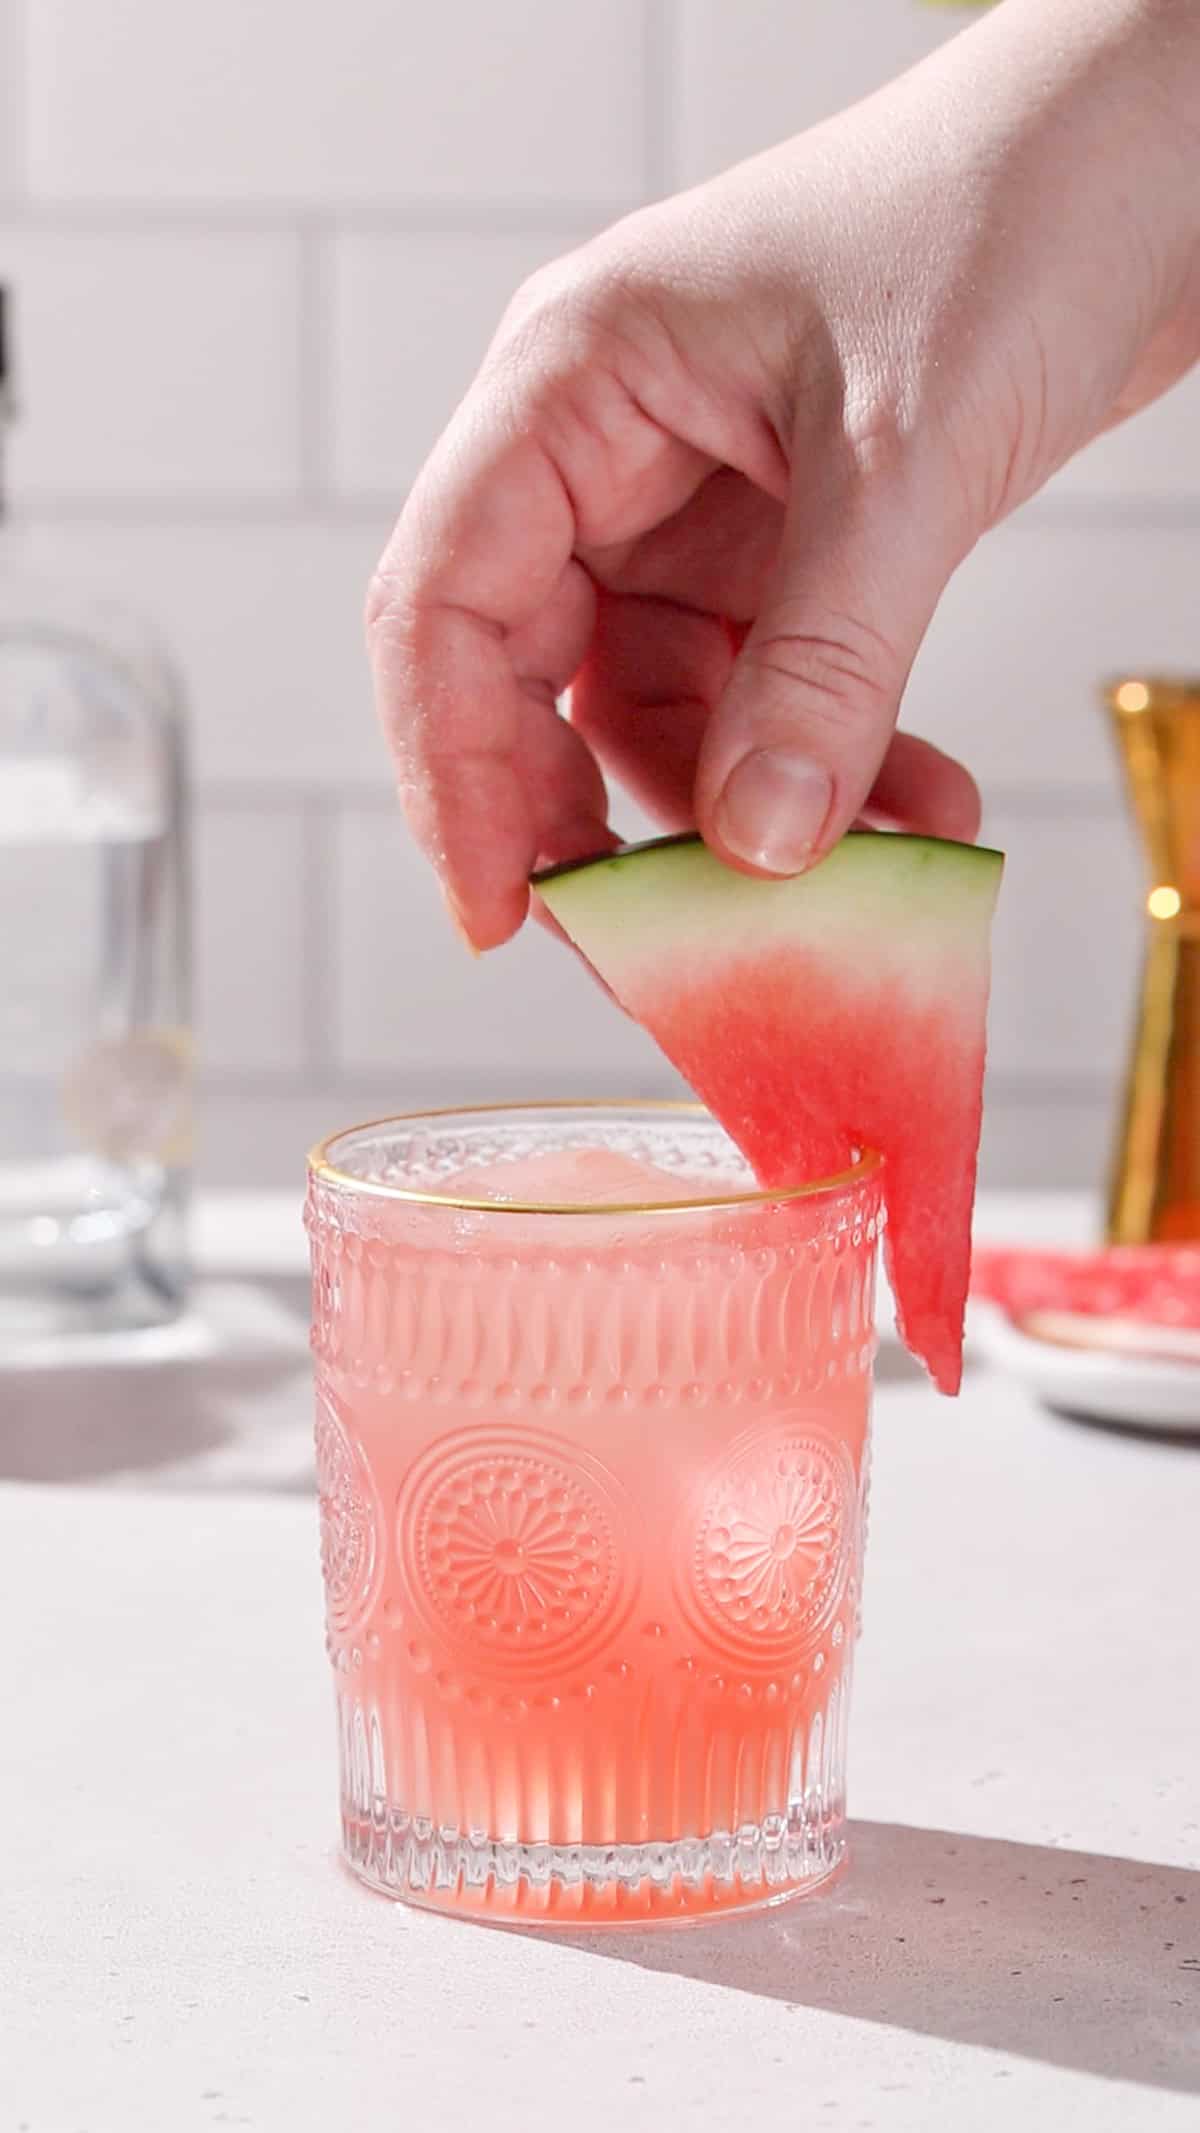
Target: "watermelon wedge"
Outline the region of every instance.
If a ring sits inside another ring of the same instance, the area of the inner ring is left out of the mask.
[[[627,1010],[646,1028],[743,1151],[764,1186],[785,1186],[838,1171],[864,1146],[883,1154],[888,1223],[884,1246],[902,1336],[944,1392],[959,1388],[984,1061],[990,925],[1003,862],[998,852],[924,838],[866,832],[849,834],[814,872],[789,881],[747,877],[724,866],[695,835],[663,839],[535,876],[535,886],[558,924]]]

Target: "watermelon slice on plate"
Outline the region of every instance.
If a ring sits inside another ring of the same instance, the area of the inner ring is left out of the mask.
[[[1046,1338],[1072,1345],[1102,1346],[1142,1353],[1200,1354],[1200,1246],[1184,1244],[1110,1246],[1092,1251],[982,1247],[976,1253],[972,1276],[972,1294],[999,1307],[1015,1323]]]
[[[1002,855],[985,849],[889,833],[849,834],[817,869],[790,881],[745,876],[721,864],[695,835],[663,839],[539,874],[534,884],[553,917],[623,1006],[644,1026],[743,1151],[764,1186],[787,1186],[839,1171],[861,1147],[882,1153],[888,1221],[884,1246],[902,1337],[946,1393],[959,1389],[984,1059],[990,924],[1002,867]]]

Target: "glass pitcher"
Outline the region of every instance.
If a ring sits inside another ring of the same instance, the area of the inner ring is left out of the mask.
[[[184,1215],[190,1157],[191,1042],[188,1033],[188,932],[184,746],[178,686],[162,654],[137,625],[112,611],[79,603],[24,570],[15,532],[0,522],[0,1353],[27,1336],[140,1325],[173,1316],[185,1291]]]

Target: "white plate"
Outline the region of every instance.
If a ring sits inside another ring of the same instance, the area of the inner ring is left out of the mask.
[[[1200,1434],[1200,1364],[1095,1352],[1030,1337],[1015,1327],[1002,1311],[982,1302],[972,1302],[968,1329],[970,1343],[998,1368],[1007,1372],[1047,1405],[1060,1412],[1155,1431]]]

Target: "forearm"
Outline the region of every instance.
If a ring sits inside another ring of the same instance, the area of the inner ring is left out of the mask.
[[[1010,102],[1009,125],[1025,135],[1013,166],[1040,195],[1053,243],[1040,259],[1050,271],[1045,314],[1052,333],[1072,308],[1091,321],[1095,346],[1112,380],[1113,403],[1101,427],[1135,412],[1200,357],[1200,9],[1195,0],[1005,0],[989,24]],[[981,39],[972,63],[982,72],[990,59]]]
[[[1195,0],[1006,0],[973,34],[946,48],[947,82],[957,93],[962,124],[975,127],[990,110],[999,140],[1022,133],[1032,144],[1042,128],[1044,151],[1058,183],[1047,195],[1047,208],[1091,205],[1097,213],[1106,199],[1150,228],[1165,255],[1184,260],[1200,238],[1200,7]],[[1104,234],[1092,221],[1091,241]]]
[[[848,204],[874,221],[865,249],[881,262],[893,260],[906,296],[877,313],[892,375],[904,382],[903,422],[928,435],[941,426],[972,471],[968,528],[973,534],[1014,506],[1091,436],[1152,398],[1200,356],[1200,4],[1195,0],[1007,0],[907,76],[822,130],[820,179],[841,257],[852,256]],[[790,144],[800,185],[811,182],[811,135]],[[852,321],[861,330],[861,291],[852,285],[837,305]],[[982,409],[997,450],[987,466],[977,444]]]

